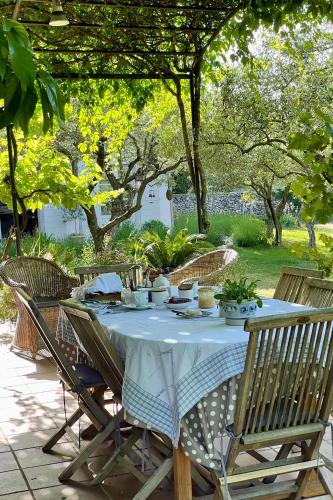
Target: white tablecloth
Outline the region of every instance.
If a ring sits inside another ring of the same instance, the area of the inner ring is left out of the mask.
[[[243,371],[248,339],[248,335],[241,326],[226,326],[223,319],[218,317],[218,309],[214,310],[214,315],[208,318],[182,319],[163,306],[152,310],[128,312],[114,314],[96,313],[100,322],[105,328],[119,353],[125,362],[125,377],[123,391],[123,404],[130,414],[164,433],[170,437],[175,445],[178,443],[181,418],[204,396],[227,380]],[[264,299],[264,307],[258,311],[257,317],[307,310],[307,307],[271,299]]]

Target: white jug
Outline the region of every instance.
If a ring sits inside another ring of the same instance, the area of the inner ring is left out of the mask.
[[[159,275],[154,281],[154,287],[169,287],[170,285],[170,283],[168,279],[162,275]]]

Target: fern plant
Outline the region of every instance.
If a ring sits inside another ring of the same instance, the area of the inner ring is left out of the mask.
[[[193,234],[188,234],[187,229],[183,229],[172,235],[169,232],[165,235],[161,235],[156,232],[150,231],[144,231],[133,241],[126,241],[125,245],[128,252],[133,253],[137,256],[141,253],[142,257],[146,259],[151,266],[162,269],[173,269],[183,264],[196,255],[199,255],[211,250],[213,246],[205,240],[205,235]]]

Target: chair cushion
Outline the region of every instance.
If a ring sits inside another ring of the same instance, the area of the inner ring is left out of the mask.
[[[73,367],[78,376],[83,383],[85,387],[88,387],[101,384],[104,384],[105,382],[102,376],[97,370],[90,366],[82,363],[78,363],[73,365]]]

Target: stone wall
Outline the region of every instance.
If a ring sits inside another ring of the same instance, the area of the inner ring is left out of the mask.
[[[207,203],[208,211],[210,214],[219,213],[229,213],[254,215],[264,217],[265,213],[264,206],[262,200],[259,200],[255,203],[248,203],[242,200],[242,191],[235,191],[230,193],[216,192],[212,192],[208,194]],[[176,213],[187,213],[195,211],[196,205],[195,195],[192,192],[187,194],[174,194],[173,199],[173,205]]]

